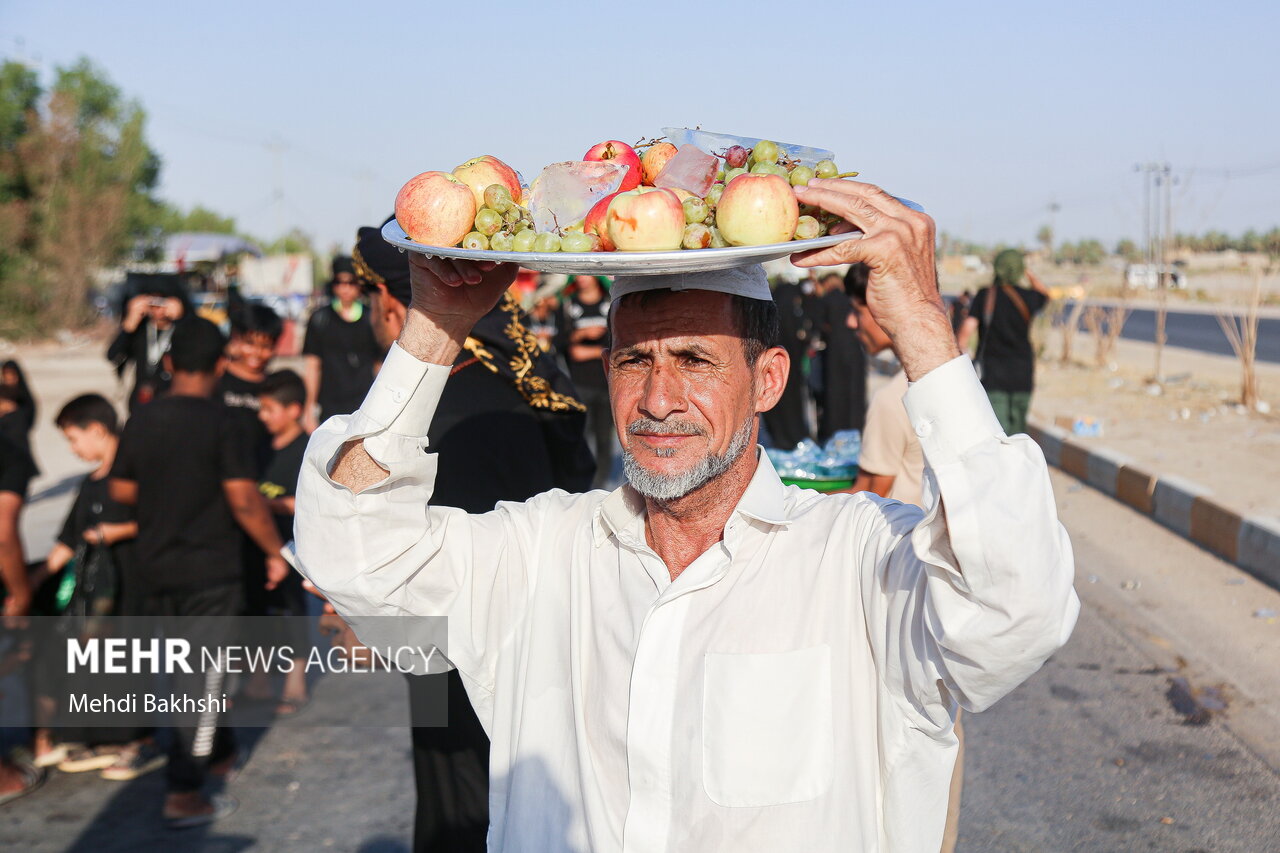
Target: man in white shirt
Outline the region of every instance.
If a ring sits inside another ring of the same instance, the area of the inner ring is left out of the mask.
[[[968,360],[958,350],[934,280],[934,223],[871,185],[816,179],[797,196],[841,216],[867,236],[794,258],[799,265],[869,264],[868,306],[894,343],[912,386],[905,399],[939,497],[926,511],[863,494],[831,496],[784,486],[756,444],[756,415],[776,403],[791,365],[777,341],[776,312],[758,267],[683,277],[622,277],[615,284],[606,370],[629,486],[577,495],[554,491],[480,515],[430,505],[435,463],[424,439],[444,382],[468,330],[510,284],[515,269],[414,256],[413,298],[403,333],[359,412],[332,419],[312,436],[298,491],[296,537],[299,566],[370,646],[437,643],[459,670],[492,741],[489,848],[496,851],[938,851],[955,748],[952,724],[957,706],[980,711],[1010,691],[1067,640],[1077,613],[1070,544],[1059,522],[1043,456],[1029,438],[1004,436]]]

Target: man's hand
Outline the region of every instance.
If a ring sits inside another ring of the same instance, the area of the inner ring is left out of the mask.
[[[475,323],[490,311],[514,280],[518,267],[514,264],[497,265],[491,262],[473,262],[428,257],[411,253],[409,257],[412,293],[409,311],[399,343],[402,348],[421,360],[439,364],[452,364]]]
[[[122,330],[128,333],[134,333],[146,316],[152,296],[146,295],[137,295],[128,301],[122,322]]]
[[[265,559],[267,581],[264,587],[268,590],[273,590],[288,577],[291,569],[287,562],[281,556],[277,555],[267,555]]]
[[[860,229],[865,236],[827,248],[792,255],[792,262],[803,267],[864,263],[871,267],[866,300],[872,315],[889,336],[908,378],[913,381],[960,354],[938,287],[934,257],[935,232],[933,220],[925,214],[909,209],[874,185],[838,179],[814,179],[807,186],[794,188],[799,200],[841,216],[846,222],[833,227],[832,233]]]

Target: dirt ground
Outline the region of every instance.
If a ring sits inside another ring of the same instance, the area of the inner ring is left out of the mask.
[[[1042,423],[1052,424],[1059,418],[1093,417],[1101,421],[1102,435],[1077,439],[1085,445],[1097,444],[1125,454],[1150,473],[1178,475],[1204,486],[1229,506],[1247,514],[1280,517],[1280,417],[1276,413],[1248,414],[1240,407],[1241,373],[1236,359],[1166,347],[1164,362],[1165,383],[1157,395],[1147,380],[1154,370],[1154,346],[1120,339],[1110,368],[1099,368],[1081,363],[1063,365],[1055,359],[1039,362],[1031,415]],[[1259,364],[1260,397],[1280,409],[1280,365]],[[1091,360],[1094,342],[1083,333],[1076,340],[1077,354]],[[1053,355],[1061,350],[1055,335],[1046,350]]]

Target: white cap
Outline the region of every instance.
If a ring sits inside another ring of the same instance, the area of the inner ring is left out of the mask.
[[[701,272],[652,275],[620,275],[614,278],[610,291],[610,298],[615,300],[630,293],[655,290],[704,290],[720,292],[759,300],[772,301],[773,298],[763,266],[757,264],[747,266],[733,267]]]

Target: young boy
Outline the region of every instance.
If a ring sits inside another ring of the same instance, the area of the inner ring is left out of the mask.
[[[257,417],[261,387],[283,329],[282,319],[268,306],[257,303],[241,302],[230,312],[231,334],[226,350],[227,358],[225,371],[219,378],[215,396],[224,403],[252,437],[251,448],[255,464],[262,470],[271,456],[271,439]]]
[[[265,502],[257,488],[257,473],[246,450],[246,437],[223,403],[212,398],[224,366],[225,341],[216,326],[202,318],[190,318],[177,325],[165,362],[173,378],[169,394],[140,409],[124,429],[108,486],[113,499],[138,508],[137,574],[147,613],[158,616],[163,630],[176,636],[198,622],[207,631],[200,643],[212,649],[233,641],[230,624],[241,612],[243,569],[237,527],[245,531],[266,554],[267,584],[274,587],[290,572],[279,553],[282,543]],[[211,727],[197,714],[174,714],[175,728],[168,765],[169,792],[163,809],[167,826],[175,829],[201,825],[229,814],[236,806],[231,798],[208,798],[201,792],[208,772],[235,760],[234,743],[226,727]],[[172,692],[189,696],[217,695],[222,688],[220,671],[171,674]]]
[[[308,438],[301,425],[306,398],[305,384],[298,374],[290,370],[282,370],[266,376],[259,389],[259,419],[272,437],[273,454],[259,483],[259,490],[268,501],[282,541],[292,540],[296,487]],[[296,652],[293,669],[286,674],[282,694],[275,713],[284,716],[296,713],[309,701],[304,666],[309,637],[303,618],[306,614],[306,596],[298,573],[291,573],[282,583],[269,592],[268,613],[288,617],[289,630],[283,641]]]

